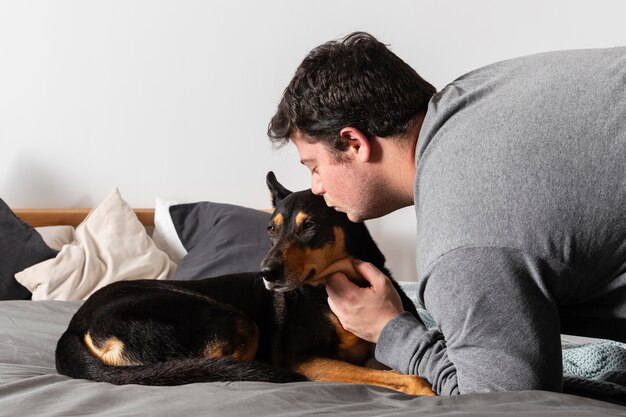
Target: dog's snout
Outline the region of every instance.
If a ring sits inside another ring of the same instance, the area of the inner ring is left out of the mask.
[[[261,267],[261,274],[265,280],[270,281],[275,281],[282,277],[283,273],[283,264],[279,261],[275,259],[267,259],[262,262]]]

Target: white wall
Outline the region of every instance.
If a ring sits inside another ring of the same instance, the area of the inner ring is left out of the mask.
[[[250,1],[120,0],[114,1],[64,0],[0,0],[0,197],[13,207],[56,207],[93,206],[117,185],[128,202],[135,207],[152,207],[156,196],[229,202],[256,207],[268,207],[268,195],[264,183],[265,172],[272,169],[289,189],[308,188],[308,171],[300,166],[293,146],[274,152],[265,135],[267,124],[297,65],[310,49],[323,42],[357,30],[369,31],[387,44],[438,88],[471,69],[502,59],[546,50],[626,45],[626,3],[619,1],[460,1],[283,0]],[[414,222],[411,207],[370,224],[399,279],[413,278]]]

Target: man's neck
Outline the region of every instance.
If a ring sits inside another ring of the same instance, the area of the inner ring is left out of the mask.
[[[401,201],[404,207],[409,206],[414,204],[414,185],[416,170],[415,162],[416,154],[416,146],[420,130],[425,116],[425,112],[418,115],[414,121],[413,125],[407,134],[408,138],[403,138],[403,144],[399,146],[395,146],[392,152],[392,157],[394,161],[394,165],[396,168],[392,171],[396,174],[395,182],[401,195]]]

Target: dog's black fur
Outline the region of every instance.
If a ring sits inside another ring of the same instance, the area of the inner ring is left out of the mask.
[[[214,381],[255,381],[286,382],[310,379],[355,381],[351,377],[321,375],[313,368],[318,358],[361,365],[373,356],[374,345],[344,331],[327,305],[327,297],[320,272],[339,258],[355,258],[370,262],[390,277],[384,258],[363,223],[351,223],[345,215],[328,208],[323,199],[308,190],[292,193],[279,184],[271,171],[267,178],[275,209],[268,230],[273,246],[262,263],[260,272],[243,273],[192,281],[161,281],[149,280],[117,282],[98,290],[78,310],[56,346],[57,371],[68,376],[118,384],[173,385]],[[394,281],[405,309],[417,317],[415,306]],[[355,373],[350,368],[345,374]]]

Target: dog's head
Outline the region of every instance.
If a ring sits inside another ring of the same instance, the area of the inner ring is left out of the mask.
[[[271,192],[274,211],[267,229],[272,246],[269,252],[261,264],[261,272],[266,288],[280,292],[293,290],[305,284],[323,284],[327,276],[339,270],[352,278],[357,279],[351,260],[356,258],[371,262],[380,268],[384,268],[384,257],[377,247],[363,223],[352,223],[346,215],[328,207],[322,197],[314,194],[309,190],[294,192],[288,190],[279,183],[273,173],[269,172],[267,176],[267,184]]]

